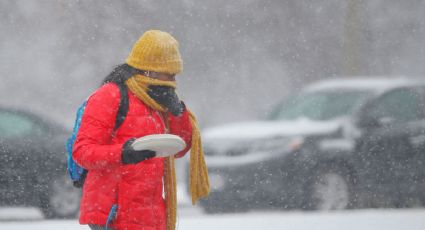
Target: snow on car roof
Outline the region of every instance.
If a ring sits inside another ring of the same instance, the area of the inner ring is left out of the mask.
[[[380,92],[386,91],[398,87],[412,86],[419,85],[425,85],[425,81],[406,78],[376,78],[354,77],[350,78],[346,77],[345,78],[326,80],[317,82],[310,85],[305,90],[309,92],[318,91],[337,89],[347,89],[366,90],[370,90]]]

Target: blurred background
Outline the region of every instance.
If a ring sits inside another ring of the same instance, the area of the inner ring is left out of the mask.
[[[155,28],[171,32],[179,40],[184,63],[184,71],[178,78],[180,95],[198,116],[202,127],[233,121],[235,116],[242,120],[264,117],[269,108],[283,97],[310,82],[329,77],[359,75],[381,75],[389,78],[396,75],[425,76],[425,9],[424,2],[420,0],[403,1],[389,0],[357,1],[353,0],[299,1],[279,1],[259,0],[237,1],[142,1],[29,1],[19,0],[15,1],[1,1],[0,10],[2,36],[0,38],[0,75],[3,80],[0,99],[2,104],[21,105],[42,112],[47,110],[49,115],[71,126],[76,108],[99,84],[115,65],[123,63],[133,44],[145,30]]]
[[[327,131],[322,130],[318,133],[346,142],[320,142],[320,146],[330,146],[337,152],[355,152],[370,153],[372,147],[384,147],[390,152],[410,152],[400,144],[394,146],[380,145],[374,135],[378,133],[390,143],[396,140],[414,140],[414,152],[423,153],[425,130],[408,130],[408,135],[389,135],[424,119],[423,111],[416,117],[400,117],[402,123],[387,124],[399,117],[375,117],[366,124],[355,123],[369,112],[354,108],[366,106],[385,92],[420,85],[406,95],[421,99],[410,107],[401,107],[412,101],[407,97],[388,103],[400,113],[424,110],[425,88],[421,82],[425,79],[425,2],[421,0],[398,1],[394,0],[341,0],[291,1],[287,0],[201,1],[188,0],[176,1],[121,0],[65,1],[6,0],[0,2],[0,106],[7,108],[19,108],[36,113],[54,129],[64,129],[58,134],[51,134],[58,144],[53,151],[60,152],[74,122],[76,110],[83,100],[93,92],[116,65],[123,63],[134,43],[145,30],[160,29],[171,33],[179,42],[185,70],[177,77],[179,95],[196,115],[205,135],[206,155],[210,158],[214,189],[219,192],[229,178],[249,175],[245,171],[229,172],[234,167],[220,163],[221,156],[239,156],[228,143],[243,145],[252,141],[253,135],[233,139],[232,133],[266,133],[250,151],[266,144],[265,137],[276,139],[282,136],[286,151],[297,152],[316,149],[317,133],[302,132],[282,133],[270,131],[274,126],[286,130],[318,130],[317,125],[304,120],[332,121]],[[369,211],[339,216],[319,214],[244,213],[251,208],[242,207],[243,214],[224,215],[222,220],[229,228],[249,219],[253,220],[251,227],[264,226],[254,219],[272,218],[270,229],[290,223],[291,229],[340,229],[340,225],[315,225],[315,223],[357,223],[353,229],[401,229],[403,220],[410,219],[411,229],[421,229],[425,227],[419,220],[425,217],[422,198],[398,191],[400,183],[391,190],[409,201],[392,203],[385,198],[376,203],[370,202],[386,189],[382,186],[372,192],[366,189],[355,190],[354,197],[371,196],[354,205],[350,197],[344,207],[321,208],[309,202],[296,206],[295,210],[328,210],[352,208],[391,208],[414,207],[413,211]],[[344,166],[309,159],[313,172],[330,165],[337,173],[345,172],[350,183],[358,177],[379,177],[394,168],[413,167],[420,169],[425,160],[422,156],[403,160],[397,156],[385,162],[395,167],[382,166],[380,172],[357,166],[371,161],[363,155],[356,160],[344,157]],[[183,192],[180,198],[185,207],[180,218],[184,229],[194,229],[201,224],[217,221],[217,215],[202,217],[205,210],[209,213],[240,213],[241,207],[224,207],[206,202],[202,209],[188,208],[188,198]],[[320,107],[324,102],[311,102],[312,113],[301,108],[285,111],[303,101],[293,96],[300,93],[322,99],[324,92],[339,92],[326,98],[357,98],[352,89],[346,90],[347,86],[352,86],[360,92],[359,100],[330,102],[330,104],[354,104],[347,107]],[[15,171],[20,165],[11,170],[6,167],[12,158],[2,157],[0,172],[3,196],[12,197],[27,188],[12,183],[22,179],[5,179],[7,174],[17,175]],[[417,174],[410,172],[404,173],[395,172],[398,181],[410,181],[416,185],[425,181],[425,171]],[[40,222],[40,228],[47,229],[67,226],[71,229],[79,229],[74,220],[69,222]],[[8,117],[4,121],[6,128],[15,132],[7,138],[19,136],[25,125],[16,126],[20,122]],[[234,123],[266,119],[285,120],[286,124],[260,123],[233,127]],[[0,219],[9,220],[21,215],[21,209],[0,209]],[[274,173],[281,166],[266,166],[262,162],[256,169],[264,174],[287,175],[286,172]],[[32,225],[13,223],[0,223],[0,229],[27,229]],[[271,177],[250,184],[251,188],[274,182]],[[355,177],[343,167],[349,164],[354,164],[353,171],[360,170]],[[18,148],[28,162],[28,144]],[[381,225],[370,225],[366,218],[373,215]],[[185,161],[180,163],[179,177],[185,178]],[[45,216],[50,217],[60,214],[47,211],[48,207],[42,207]],[[342,117],[351,117],[341,124],[336,125],[333,121]],[[412,186],[410,190],[417,194],[425,188]],[[329,111],[326,117],[315,114],[320,110]],[[379,127],[385,131],[374,132],[364,131]],[[417,162],[414,166],[404,165],[398,162]],[[292,206],[285,203],[277,207],[286,209]],[[367,188],[373,181],[368,180],[362,184]],[[201,219],[184,219],[193,215]],[[273,194],[278,187],[267,189]],[[384,220],[383,216],[391,216],[391,221]],[[425,127],[420,121],[415,127]],[[304,178],[313,178],[310,172]],[[338,182],[329,177],[329,183]],[[220,151],[212,148],[221,145]]]

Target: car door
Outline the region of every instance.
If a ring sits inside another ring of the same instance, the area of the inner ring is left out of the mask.
[[[383,197],[390,198],[381,202],[387,203],[389,202],[404,203],[399,199],[413,197],[418,191],[424,174],[422,169],[425,162],[423,151],[424,151],[425,135],[423,104],[423,99],[421,96],[420,88],[398,88],[384,94],[369,104],[363,114],[361,119],[368,121],[372,121],[362,128],[362,136],[359,141],[358,152],[358,169],[362,186],[366,189],[368,195],[378,199]]]
[[[16,204],[25,203],[25,197],[32,192],[29,186],[34,183],[33,176],[38,172],[35,168],[35,158],[37,153],[33,149],[33,136],[36,134],[38,126],[28,117],[17,112],[13,112],[4,110],[0,110],[0,193],[2,204]]]

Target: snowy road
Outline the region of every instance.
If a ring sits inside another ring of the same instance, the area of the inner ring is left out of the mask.
[[[178,229],[183,230],[222,230],[229,229],[234,230],[238,229],[251,230],[273,230],[277,229],[294,230],[402,230],[425,230],[425,209],[395,210],[361,210],[330,213],[324,213],[312,212],[308,213],[298,212],[252,212],[241,214],[211,215],[205,215],[196,209],[182,210],[179,217]],[[77,220],[57,221],[48,221],[42,220],[38,211],[22,209],[0,209],[0,230],[7,230],[39,229],[48,230],[71,230],[88,229],[87,227],[78,225]]]

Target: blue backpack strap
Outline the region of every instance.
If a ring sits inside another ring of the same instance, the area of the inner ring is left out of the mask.
[[[105,225],[105,230],[108,230],[108,227],[109,225],[116,216],[118,206],[119,205],[115,204],[111,207],[109,214],[108,213],[108,218]]]

